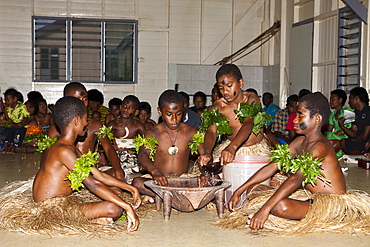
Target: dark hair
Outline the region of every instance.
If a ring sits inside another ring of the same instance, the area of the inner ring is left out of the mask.
[[[108,103],[109,108],[114,105],[117,106],[121,106],[122,104],[122,100],[118,98],[114,97],[116,98],[112,98]]]
[[[298,97],[301,98],[306,95],[310,93],[311,93],[311,91],[307,89],[301,89],[298,94]]]
[[[179,92],[179,94],[183,97],[184,103],[189,103],[190,99],[189,95],[185,92],[183,91]]]
[[[206,94],[204,92],[200,91],[199,91],[194,94],[193,99],[197,98],[195,97],[200,97],[202,100],[206,102],[207,98]]]
[[[245,90],[248,92],[252,92],[256,94],[257,96],[258,94],[257,90],[253,89],[255,88],[249,88]]]
[[[104,96],[103,95],[99,90],[95,89],[90,89],[92,90],[87,91],[88,95],[88,100],[91,101],[96,101],[100,103],[101,104],[103,104],[104,100]]]
[[[20,92],[13,88],[8,88],[4,93],[5,98],[8,95],[12,97],[13,98],[17,97],[17,101],[19,101],[23,103],[23,96]]]
[[[356,87],[350,90],[350,94],[354,96],[358,96],[360,100],[361,101],[365,103],[366,104],[370,103],[369,102],[369,97],[367,92],[365,88],[361,87]]]
[[[347,99],[347,95],[345,91],[341,89],[337,89],[330,92],[332,93],[329,94],[333,95],[333,94],[337,96],[338,98],[342,99],[342,105],[345,105],[345,103]]]
[[[37,105],[42,102],[46,104],[47,104],[47,101],[43,98],[39,98],[35,101]]]
[[[137,97],[134,95],[128,95],[123,99],[122,104],[123,102],[123,101],[128,100],[132,101],[134,103],[136,111],[137,110],[139,109],[140,102],[138,98],[139,97]]]
[[[182,95],[174,90],[165,90],[160,96],[158,101],[158,105],[160,109],[163,109],[165,103],[172,104],[170,103],[182,104],[180,105],[184,106],[184,100]]]
[[[240,79],[242,79],[242,75],[239,68],[236,65],[232,64],[224,64],[226,65],[221,66],[216,73],[216,80],[221,77],[226,75],[230,75],[232,76],[239,82]]]
[[[83,117],[84,113],[86,113],[86,108],[83,102],[77,98],[71,96],[67,96],[62,98],[57,101],[54,107],[53,115],[55,120],[55,123],[61,130],[66,128],[72,120],[74,117],[78,116]]]
[[[27,95],[27,99],[30,100],[35,101],[39,99],[42,99],[43,98],[42,94],[38,91],[30,91]]]
[[[268,95],[269,95],[272,100],[273,98],[273,94],[269,92],[265,92],[263,95],[263,96]]]
[[[292,95],[290,95],[287,99],[287,104],[291,101],[293,101],[298,102],[299,98],[298,95],[294,94]]]
[[[24,104],[26,105],[28,103],[30,104],[30,108],[33,108],[34,110],[33,116],[34,114],[35,116],[38,112],[39,107],[38,109],[38,103],[36,101],[32,100],[27,100]]]
[[[301,98],[299,99],[299,103],[303,103],[305,104],[305,108],[310,111],[310,117],[312,117],[317,114],[321,115],[322,117],[322,121],[320,125],[321,126],[322,126],[327,123],[329,118],[330,112],[330,106],[327,98],[320,92],[314,92],[316,93],[311,93],[307,94]]]
[[[151,106],[148,102],[142,101],[141,103],[140,101],[139,110],[144,110],[148,112],[150,115],[151,111]]]
[[[64,88],[63,94],[64,96],[70,92],[72,90],[85,90],[86,92],[86,89],[84,85],[82,83],[78,82],[71,82],[67,84]]]

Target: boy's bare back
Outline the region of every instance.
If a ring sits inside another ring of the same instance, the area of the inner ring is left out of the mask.
[[[73,164],[76,159],[80,156],[80,154],[77,148],[68,144],[63,140],[59,140],[49,149],[45,150],[40,166],[40,169],[37,174],[34,181],[33,188],[33,197],[36,203],[37,202],[50,198],[58,196],[64,196],[68,195],[72,193],[70,186],[70,181],[65,179],[72,168],[67,166],[66,163]]]

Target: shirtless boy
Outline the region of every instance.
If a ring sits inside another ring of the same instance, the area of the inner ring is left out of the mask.
[[[97,137],[96,132],[99,132],[99,128],[103,127],[102,123],[92,118],[88,118],[89,123],[89,127],[85,135],[78,137],[76,145],[79,150],[84,154],[91,150],[91,151],[95,150],[97,142]],[[100,142],[112,166],[112,169],[108,170],[107,173],[123,181],[124,181],[125,175],[120,165],[119,160],[110,140],[106,137],[98,139]],[[86,107],[88,105],[88,101],[86,88],[81,83],[77,82],[71,82],[65,86],[64,91],[64,96],[71,96],[80,99]],[[55,125],[50,127],[48,134],[50,138],[54,138],[59,136],[58,130],[57,130]]]
[[[137,161],[137,155],[135,151],[132,143],[133,139],[139,134],[144,134],[145,130],[144,124],[134,118],[138,113],[138,110],[140,102],[136,96],[132,95],[127,95],[124,99],[121,106],[121,117],[113,120],[108,123],[107,127],[113,126],[112,131],[117,147],[117,152],[120,162],[120,164],[126,175],[126,179],[129,183],[131,178],[129,175],[136,173],[140,171]]]
[[[190,151],[188,144],[197,131],[195,127],[185,124],[181,122],[183,114],[183,99],[180,94],[173,90],[165,90],[159,98],[157,112],[162,117],[163,122],[146,131],[144,135],[146,138],[150,138],[154,135],[159,144],[156,149],[157,150],[154,156],[154,162],[149,157],[149,151],[145,147],[141,146],[138,156],[140,164],[151,174],[152,178],[157,185],[164,186],[168,186],[168,182],[166,176],[173,175],[179,176],[188,171],[188,164]],[[144,186],[144,182],[150,179],[138,177],[134,179],[132,184],[139,189],[140,193],[154,198],[155,194]],[[153,199],[149,200],[153,202]]]
[[[64,97],[57,101],[54,112],[55,122],[61,131],[61,135],[57,142],[48,150],[44,152],[40,167],[33,184],[33,197],[35,202],[39,202],[46,199],[61,196],[66,196],[71,194],[72,190],[69,185],[71,181],[65,180],[70,171],[74,169],[75,161],[81,154],[75,145],[77,136],[83,136],[86,132],[88,125],[86,106],[79,100],[73,97]],[[92,167],[93,171],[88,177],[83,180],[83,184],[92,192],[104,200],[103,202],[88,203],[81,205],[81,210],[88,219],[93,219],[97,222],[103,224],[112,224],[115,219],[119,218],[125,209],[128,219],[127,231],[134,231],[138,229],[139,224],[139,220],[132,207],[125,202],[105,185],[113,186],[130,191],[134,199],[134,207],[138,207],[141,203],[141,199],[137,189],[111,176],[101,172],[96,167]]]
[[[221,164],[227,164],[234,160],[236,153],[242,147],[246,147],[241,155],[249,155],[270,156],[270,148],[262,132],[255,136],[252,132],[254,118],[246,118],[242,124],[241,124],[234,111],[238,109],[240,103],[245,102],[250,105],[253,102],[260,104],[260,100],[257,94],[251,92],[243,91],[244,81],[238,66],[231,64],[226,64],[219,68],[216,74],[216,79],[222,98],[215,100],[211,108],[216,109],[229,120],[229,124],[234,134],[227,136],[228,140],[219,146],[221,152],[220,159]],[[201,154],[198,160],[201,166],[206,165],[212,158],[211,153],[216,141],[217,125],[211,125],[207,131],[205,137],[204,150],[205,152]],[[215,161],[218,159],[217,150],[215,150],[213,154]],[[268,150],[264,152],[258,150]]]
[[[318,179],[316,185],[306,184],[305,188],[313,193],[332,194],[344,194],[346,190],[345,184],[345,180],[332,145],[330,143],[321,132],[321,127],[328,121],[330,110],[328,100],[320,92],[306,95],[299,100],[297,115],[294,121],[294,128],[297,133],[303,135],[296,138],[289,146],[290,152],[299,155],[304,151],[313,155],[313,157],[318,159],[325,158],[322,162],[323,172],[327,181],[331,181],[329,185]],[[253,229],[262,229],[268,217],[269,213],[284,218],[298,220],[302,219],[307,213],[310,207],[310,202],[286,198],[300,187],[305,178],[299,170],[285,181],[262,207],[251,219],[250,226]],[[262,168],[240,187],[234,193],[228,204],[230,210],[236,210],[236,206],[240,199],[241,194],[245,191],[249,191],[257,184],[272,176],[278,169],[276,163],[270,163]]]

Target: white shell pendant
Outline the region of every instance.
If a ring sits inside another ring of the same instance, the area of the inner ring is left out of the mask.
[[[168,148],[168,153],[171,155],[176,155],[178,152],[178,147],[177,147],[174,145],[172,145],[172,146]]]

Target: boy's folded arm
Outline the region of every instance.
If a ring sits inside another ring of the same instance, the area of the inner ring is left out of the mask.
[[[135,193],[137,189],[133,186],[126,183],[106,173],[99,171],[96,167],[92,167],[93,171],[92,173],[94,178],[103,183],[106,185],[111,186],[118,187],[122,189],[126,190],[132,193]]]
[[[132,209],[131,205],[122,200],[120,197],[111,190],[102,182],[96,179],[90,174],[87,178],[83,180],[83,184],[93,193],[100,197],[100,198],[104,200],[109,201],[119,206],[125,210],[125,211],[129,210],[133,210]]]
[[[106,152],[108,159],[110,162],[115,172],[115,175],[118,179],[123,180],[125,179],[125,175],[120,164],[117,154],[112,145],[109,139],[110,138],[105,137],[104,138],[100,138],[100,141],[105,152]]]

